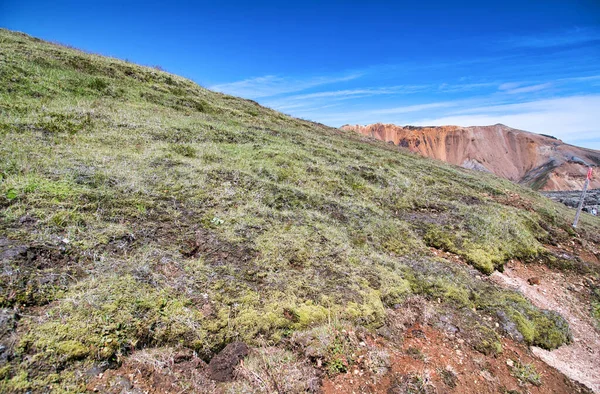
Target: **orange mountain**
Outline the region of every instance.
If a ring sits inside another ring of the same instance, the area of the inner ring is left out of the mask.
[[[514,129],[504,125],[461,127],[455,126],[420,127],[377,123],[365,126],[357,125],[342,125],[343,130],[353,131],[404,147],[423,155],[467,168],[490,172],[515,182],[527,185],[537,190],[578,190],[582,188],[586,177],[588,166],[596,167],[600,166],[600,151],[573,146],[553,137]],[[600,174],[596,173],[589,188],[600,188]]]

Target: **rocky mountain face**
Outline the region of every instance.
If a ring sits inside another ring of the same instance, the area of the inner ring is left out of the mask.
[[[523,184],[538,190],[580,190],[585,180],[588,166],[600,166],[600,151],[573,146],[553,137],[514,129],[504,125],[462,127],[456,126],[419,127],[377,123],[365,126],[357,125],[344,125],[341,129],[350,130],[407,148],[424,156],[434,158],[467,168],[490,172],[515,182]],[[600,188],[600,177],[595,177],[590,186],[592,188]]]

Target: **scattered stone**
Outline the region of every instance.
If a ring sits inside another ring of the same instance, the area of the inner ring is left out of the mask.
[[[494,383],[498,383],[499,381],[499,379],[495,377],[487,370],[482,370],[481,369],[480,374],[483,378],[489,382]]]
[[[13,332],[16,328],[17,324],[18,316],[13,310],[5,308],[0,309],[0,339],[8,335]]]
[[[249,349],[245,343],[239,342],[234,342],[227,345],[219,354],[212,358],[208,366],[208,374],[209,378],[219,382],[223,382],[232,381],[234,377],[234,370],[241,360],[248,355]]]
[[[10,261],[15,259],[20,256],[26,256],[28,249],[28,247],[24,245],[20,245],[15,242],[10,240],[7,238],[0,237],[0,261]]]
[[[514,340],[518,342],[523,342],[524,339],[523,336],[518,329],[517,325],[510,319],[504,311],[497,311],[497,315],[500,321],[500,326],[505,333]]]
[[[389,327],[386,325],[384,325],[376,330],[377,334],[381,336],[386,339],[391,339],[393,336],[393,334]]]
[[[126,390],[130,390],[133,388],[133,384],[131,382],[127,377],[123,376],[118,376],[115,380],[116,385],[118,385],[122,387],[122,388]]]
[[[426,338],[424,331],[420,329],[413,329],[410,333],[410,337],[419,338]]]
[[[115,368],[119,367],[116,361],[102,361],[96,363],[84,373],[89,376],[101,376],[106,370]]]
[[[507,359],[506,362],[507,366],[512,367],[514,366],[514,364],[513,360],[509,359]]]
[[[33,224],[37,222],[38,221],[34,218],[28,215],[25,215],[19,218],[19,224],[24,225],[29,224]]]

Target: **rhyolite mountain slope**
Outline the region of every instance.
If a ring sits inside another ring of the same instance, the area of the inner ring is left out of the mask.
[[[161,71],[52,44],[20,33],[0,31],[0,392],[316,392],[338,374],[351,373],[389,386],[425,382],[423,370],[399,371],[414,366],[420,349],[403,350],[405,335],[435,335],[439,344],[455,343],[469,359],[483,360],[480,366],[463,363],[453,348],[445,358],[431,356],[426,384],[463,390],[473,386],[487,362],[497,364],[496,378],[484,383],[490,392],[520,384],[506,365],[507,359],[523,360],[544,373],[544,384],[561,393],[583,388],[526,354],[529,344],[551,349],[571,342],[567,321],[557,313],[537,308],[518,292],[501,288],[487,280],[487,275],[515,259],[589,276],[592,282],[597,275],[600,220],[585,214],[578,229],[571,229],[568,209],[507,180],[438,162],[354,133],[286,116],[251,101],[209,91],[186,79]],[[568,254],[557,245],[574,245]]]
[[[420,127],[377,123],[365,126],[357,125],[344,125],[341,129],[350,130],[407,148],[423,155],[467,168],[491,172],[497,175],[531,187],[537,190],[581,190],[586,177],[588,166],[600,166],[600,151],[573,146],[552,137],[514,129],[504,125],[462,127],[454,126]],[[600,176],[596,176],[592,182],[591,187],[600,187]]]

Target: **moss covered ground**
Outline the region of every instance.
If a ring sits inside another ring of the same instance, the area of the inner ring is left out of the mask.
[[[544,245],[576,237],[597,243],[600,221],[585,214],[577,232],[570,229],[571,212],[534,192],[488,174],[466,170],[416,156],[402,149],[313,122],[296,119],[250,101],[210,91],[186,79],[158,70],[83,52],[0,29],[0,238],[14,254],[3,259],[0,277],[0,307],[16,309],[22,314],[10,355],[2,364],[0,387],[3,391],[81,391],[87,377],[81,372],[98,362],[116,363],[134,349],[167,346],[190,347],[207,360],[231,341],[282,343],[294,334],[338,320],[373,330],[385,324],[386,312],[414,293],[439,300],[445,307],[495,316],[500,311],[516,325],[527,343],[553,348],[569,341],[567,323],[558,315],[535,308],[519,294],[498,289],[482,280],[478,271],[461,268],[432,254],[432,247],[458,254],[485,275],[512,259],[557,262]],[[484,350],[501,351],[487,328],[483,327]]]

